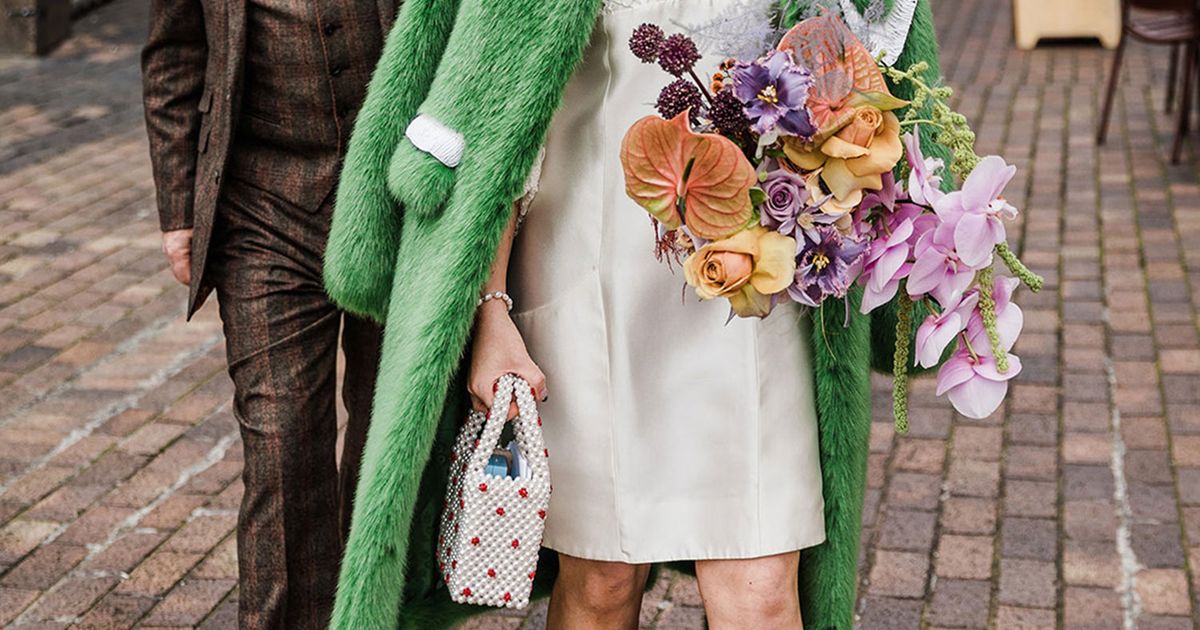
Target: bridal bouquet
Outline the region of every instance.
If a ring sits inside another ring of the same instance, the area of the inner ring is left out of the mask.
[[[924,63],[902,71],[880,64],[837,16],[825,14],[802,21],[783,35],[776,48],[755,59],[727,59],[702,81],[694,68],[700,57],[696,44],[684,34],[666,35],[658,26],[646,23],[634,31],[629,47],[642,62],[658,64],[676,79],[663,88],[656,104],[659,115],[642,118],[629,129],[620,148],[627,194],[653,216],[658,259],[682,264],[685,279],[701,300],[727,299],[733,316],[764,317],[782,300],[820,309],[828,298],[845,298],[855,284],[862,286],[861,315],[896,301],[897,327],[895,406],[898,428],[905,428],[908,363],[936,367],[952,343],[957,345],[938,373],[937,395],[945,394],[960,413],[978,419],[993,413],[1007,393],[1007,382],[1021,371],[1020,358],[1010,353],[1023,324],[1022,311],[1010,298],[1021,280],[1036,291],[1042,280],[1027,270],[1007,246],[1005,224],[1018,216],[1002,192],[1017,170],[997,156],[981,158],[973,152],[974,133],[947,102],[952,92],[923,82]],[[920,125],[936,129],[935,139],[954,154],[950,164],[922,153]],[[915,303],[929,313],[915,330],[915,357],[909,357]],[[887,82],[912,85],[912,102],[893,96]],[[993,276],[993,258],[999,256],[1017,277]],[[961,180],[960,189],[943,193],[946,169]]]

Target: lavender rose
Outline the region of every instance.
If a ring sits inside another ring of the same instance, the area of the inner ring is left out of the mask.
[[[767,198],[762,207],[761,224],[786,235],[794,235],[797,229],[797,217],[807,205],[809,197],[804,181],[798,176],[783,169],[778,169],[768,173],[762,186]]]

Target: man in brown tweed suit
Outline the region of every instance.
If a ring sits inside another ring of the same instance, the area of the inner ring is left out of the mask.
[[[152,0],[150,32],[143,54],[144,101],[164,250],[176,279],[190,287],[187,311],[189,319],[215,288],[225,331],[229,372],[235,384],[234,408],[244,443],[244,495],[239,517],[240,622],[241,628],[318,628],[327,626],[371,404],[380,338],[377,327],[339,312],[323,292],[321,271],[338,171],[354,119],[396,8],[396,0]],[[340,327],[346,364],[343,400],[350,413],[341,468],[336,467],[336,356]]]

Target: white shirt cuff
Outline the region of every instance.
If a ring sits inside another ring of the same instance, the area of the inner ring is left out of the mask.
[[[406,129],[405,135],[415,147],[431,155],[449,168],[454,168],[461,162],[465,147],[465,141],[462,134],[446,126],[431,116],[421,114],[412,120]]]

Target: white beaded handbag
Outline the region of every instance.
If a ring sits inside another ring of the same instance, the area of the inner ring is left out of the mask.
[[[495,398],[489,413],[472,412],[460,432],[451,455],[451,468],[441,522],[437,565],[455,602],[522,609],[529,603],[551,490],[548,459],[532,390],[526,381],[514,375],[505,375],[495,384]],[[519,413],[514,422],[515,441],[527,469],[515,477],[491,475],[484,470],[498,443],[514,397]]]

